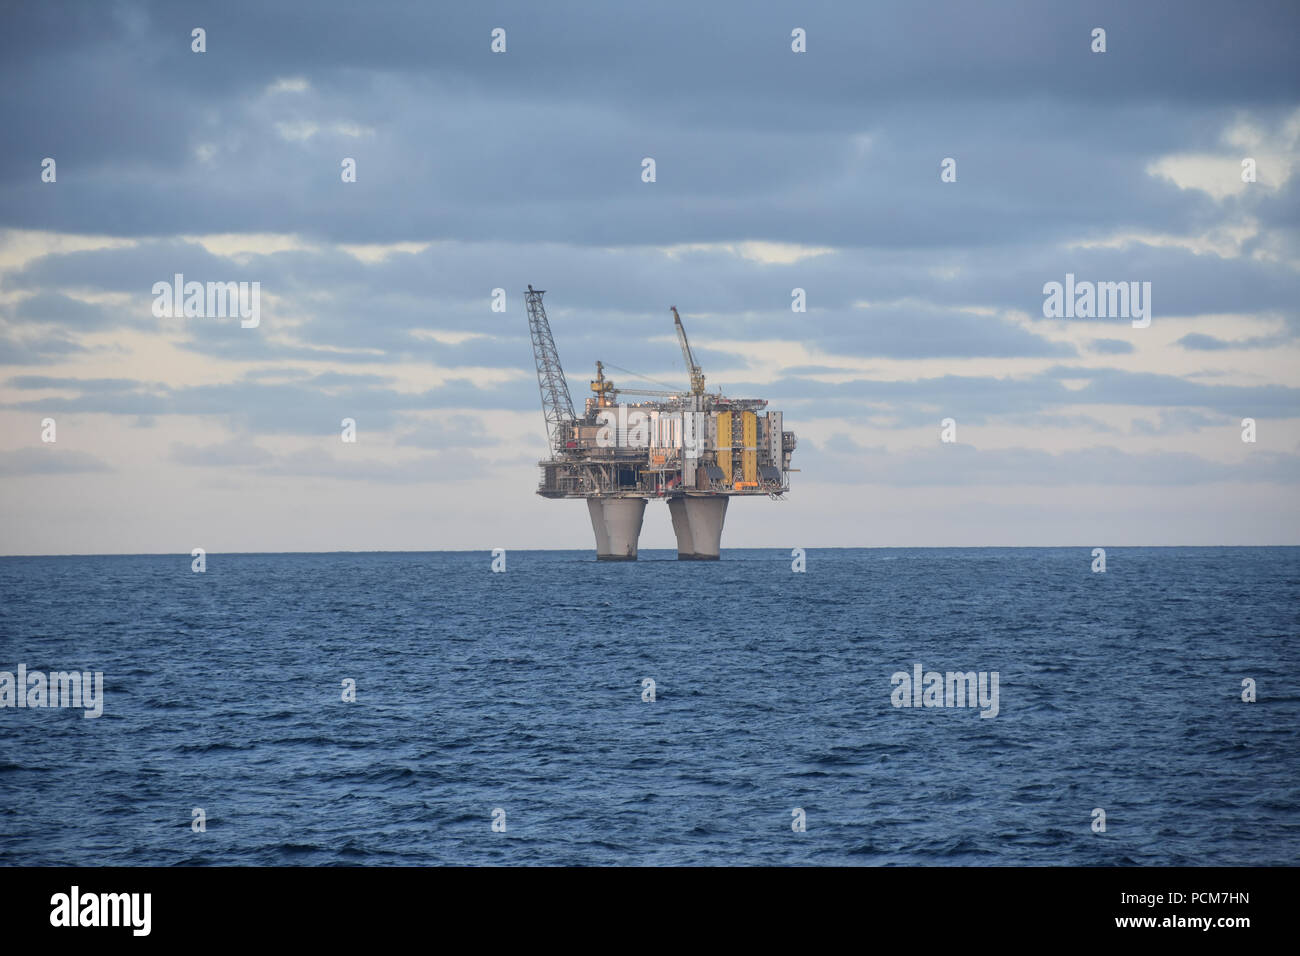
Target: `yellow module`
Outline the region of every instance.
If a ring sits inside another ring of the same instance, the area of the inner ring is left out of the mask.
[[[732,478],[732,411],[718,412],[716,417],[717,429],[717,451],[716,458],[718,467],[722,470],[724,483],[730,485]]]
[[[743,482],[757,485],[758,468],[757,463],[757,417],[755,413],[750,411],[743,411],[742,415],[743,441],[742,466]]]

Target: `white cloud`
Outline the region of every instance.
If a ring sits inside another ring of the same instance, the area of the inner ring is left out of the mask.
[[[1080,240],[1066,244],[1069,249],[1121,249],[1133,244],[1141,244],[1156,247],[1173,247],[1186,249],[1196,255],[1212,254],[1224,258],[1235,258],[1241,255],[1245,244],[1259,235],[1259,222],[1251,216],[1234,223],[1225,223],[1194,235],[1182,235],[1129,231],[1118,233],[1099,239]]]
[[[758,240],[750,240],[736,243],[685,243],[659,248],[663,254],[674,260],[692,253],[716,254],[722,253],[757,263],[788,265],[810,258],[836,253],[835,248],[806,246],[790,243],[780,243]]]
[[[137,245],[136,239],[103,236],[68,234],[37,230],[10,229],[0,232],[0,272],[16,271],[41,256],[91,250],[125,248]]]
[[[338,247],[360,261],[369,264],[380,262],[397,253],[414,254],[424,253],[432,244],[425,242],[398,242],[383,244],[342,244]]]
[[[1300,110],[1296,110],[1273,131],[1268,131],[1249,118],[1241,117],[1224,130],[1220,138],[1225,148],[1218,152],[1188,152],[1167,154],[1150,163],[1145,170],[1149,175],[1169,180],[1181,190],[1195,189],[1206,193],[1217,201],[1243,193],[1246,189],[1260,187],[1273,191],[1281,189],[1294,174],[1296,149],[1300,138]],[[1248,158],[1255,160],[1257,183],[1242,182],[1242,161]]]
[[[297,120],[289,122],[275,122],[275,129],[284,140],[304,142],[310,139],[319,132],[320,126],[316,123],[305,120]]]
[[[304,77],[283,77],[277,79],[266,87],[264,92],[268,94],[309,92],[311,88],[309,81]]]

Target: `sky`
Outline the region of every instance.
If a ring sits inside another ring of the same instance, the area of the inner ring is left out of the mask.
[[[788,499],[732,502],[723,547],[1300,545],[1300,63],[1295,2],[1012,2],[416,3],[120,2],[5,5],[0,28],[0,554],[593,548],[585,505],[535,495],[546,440],[522,291],[540,287],[573,396],[580,405],[599,358],[619,385],[687,384],[668,306],[678,306],[711,389],[768,400],[798,437]],[[196,282],[258,282],[260,319],[156,314],[154,286],[179,274]],[[1045,316],[1045,285],[1067,278],[1149,289],[1150,319]],[[640,547],[673,547],[667,507],[650,503]]]

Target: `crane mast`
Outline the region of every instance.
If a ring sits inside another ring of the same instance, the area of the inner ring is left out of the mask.
[[[544,290],[534,290],[530,284],[525,295],[526,306],[537,371],[539,389],[550,445],[553,451],[562,447],[561,434],[561,424],[572,422],[575,417],[569,391],[542,301]]]
[[[691,384],[691,394],[699,396],[705,394],[705,378],[701,367],[696,363],[689,345],[685,330],[675,305],[670,307],[674,316],[675,326],[684,357],[686,362]]]

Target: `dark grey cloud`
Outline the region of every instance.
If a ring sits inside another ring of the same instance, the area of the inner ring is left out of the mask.
[[[53,443],[40,448],[22,448],[11,451],[0,452],[0,474],[8,476],[53,475],[107,472],[112,470],[108,465],[96,457],[87,453],[69,449],[60,449]]]
[[[208,251],[198,243],[176,239],[141,241],[133,245],[56,253],[37,257],[23,267],[6,273],[6,287],[20,290],[50,290],[67,289],[134,294],[140,296],[142,316],[152,320],[153,284],[160,281],[172,282],[175,273],[182,273],[186,281],[256,280],[260,276],[242,274],[247,268]],[[351,258],[336,253],[334,259]]]
[[[1154,422],[1144,419],[1134,419],[1130,430],[1135,434],[1152,435],[1175,434],[1198,431],[1204,428],[1236,427],[1240,421],[1231,416],[1220,414],[1207,415],[1194,409],[1180,408],[1161,412],[1158,421]]]
[[[1191,333],[1182,337],[1174,343],[1190,350],[1205,351],[1212,351],[1225,350],[1233,347],[1232,343],[1212,336],[1200,333]]]
[[[24,390],[55,389],[76,392],[71,396],[12,402],[1,407],[47,413],[101,413],[136,416],[192,415],[213,417],[249,435],[285,434],[338,436],[343,418],[354,418],[358,429],[386,430],[395,426],[403,412],[441,408],[516,409],[536,404],[536,383],[528,380],[491,386],[457,379],[419,393],[404,393],[376,385],[347,384],[325,390],[300,383],[239,382],[226,384],[177,387],[118,379],[76,379],[40,376],[18,376],[8,379],[9,386]]]
[[[337,250],[321,249],[232,258],[211,255],[194,242],[150,240],[136,247],[40,256],[6,279],[46,305],[46,318],[28,324],[48,335],[82,330],[81,318],[59,319],[60,288],[134,293],[135,306],[113,314],[114,323],[152,332],[182,333],[183,347],[217,359],[352,362],[418,361],[444,366],[527,367],[532,360],[520,289],[530,281],[545,282],[555,340],[572,371],[602,359],[655,377],[671,368],[675,382],[686,374],[674,344],[668,305],[678,303],[706,370],[733,377],[748,365],[743,347],[712,348],[710,340],[785,339],[838,355],[858,357],[1074,357],[1075,349],[998,316],[969,312],[969,308],[1015,310],[1041,321],[1044,283],[1073,273],[1081,280],[1150,282],[1154,323],[1172,316],[1251,312],[1287,319],[1285,332],[1249,343],[1260,347],[1300,335],[1296,274],[1278,264],[1200,256],[1179,248],[1136,247],[1130,251],[1029,248],[1011,258],[996,247],[974,249],[951,257],[921,258],[904,251],[846,250],[788,265],[763,264],[720,252],[684,253],[673,260],[657,252],[498,243],[436,244],[421,254],[397,253],[378,263],[363,263]],[[261,326],[246,330],[233,318],[156,319],[151,313],[153,283],[172,280],[178,272],[188,281],[258,281],[262,288]],[[1074,319],[1114,331],[1113,343],[1137,341],[1143,332],[1121,319]],[[427,337],[429,332],[479,333],[452,346]],[[805,289],[808,312],[789,311],[792,288]],[[491,312],[491,289],[506,288],[506,313]],[[11,337],[15,359],[33,351]],[[38,351],[57,356],[57,336]]]
[[[396,440],[397,445],[432,449],[490,447],[497,445],[505,436],[493,436],[477,419],[464,415],[454,415],[429,422],[422,422],[418,427],[402,433]]]
[[[652,8],[560,0],[478,4],[225,2],[53,2],[8,6],[0,30],[0,227],[135,238],[135,247],[44,255],[0,276],[0,353],[13,410],[115,414],[141,428],[182,415],[214,420],[238,436],[213,445],[173,444],[170,461],[250,483],[263,476],[392,486],[481,477],[532,461],[525,435],[543,437],[521,288],[542,286],[573,396],[581,407],[593,361],[605,360],[620,386],[640,381],[614,365],[678,386],[686,381],[667,308],[680,307],[711,387],[768,398],[795,430],[808,418],[878,419],[937,433],[940,417],[1033,429],[1076,428],[1073,452],[940,446],[912,455],[804,439],[796,459],[805,476],[927,486],[1296,482],[1295,456],[1251,452],[1236,466],[1185,455],[1076,447],[1104,434],[1174,435],[1219,428],[1235,443],[1236,421],[1300,416],[1300,392],[1270,366],[1257,374],[1241,364],[1300,336],[1295,262],[1300,260],[1300,177],[1218,198],[1147,173],[1152,161],[1175,154],[1232,154],[1222,131],[1244,117],[1276,138],[1300,101],[1294,46],[1300,11],[1292,0],[1097,1],[1082,8],[1007,0],[889,0],[879,3],[665,0]],[[1052,340],[1058,327],[1041,319],[1044,282],[1080,280],[1151,282],[1156,335],[1119,320],[1086,320],[1102,337],[1077,347]],[[260,281],[263,324],[154,318],[151,286],[180,272],[191,281]],[[1182,376],[1081,367],[1113,355],[1159,370],[1158,342],[1176,318],[1227,314],[1274,321],[1282,332],[1240,340],[1187,333],[1170,355],[1223,353],[1218,366]],[[823,355],[856,361],[1038,358],[1055,364],[1036,376],[938,375],[898,382],[867,369],[845,384],[822,384]],[[87,332],[163,335],[205,365],[204,385],[176,384],[176,376],[113,363],[128,348]],[[181,236],[260,232],[298,236],[312,247],[227,258]],[[1114,236],[1233,236],[1246,221],[1261,225],[1231,258],[1170,244],[1105,246]],[[834,249],[796,262],[757,262],[714,247],[756,240]],[[463,369],[454,380],[413,393],[382,369],[400,364]],[[360,262],[338,244],[431,242],[425,251]],[[761,380],[775,341],[803,347],[809,356],[777,382]],[[501,435],[460,412],[505,409],[527,417]],[[0,471],[54,462],[93,469],[94,459],[34,457],[35,448],[0,462]],[[1103,422],[1106,404],[1148,409],[1132,426]],[[268,435],[314,436],[311,449],[285,455]],[[396,462],[377,462],[371,436],[403,445]],[[122,310],[81,302],[102,293],[130,296]],[[509,53],[489,53],[489,29],[507,28]],[[790,53],[791,27],[807,28],[809,53]],[[58,183],[39,181],[42,157],[58,159]],[[343,417],[358,421],[357,445],[338,441]],[[1089,52],[1090,30],[1107,29],[1108,53]],[[189,51],[193,26],[207,29],[208,53]],[[342,157],[358,160],[358,182],[340,182]],[[73,359],[86,377],[39,372]],[[942,158],[957,159],[957,182],[939,182]],[[658,182],[640,182],[644,156],[656,158]],[[490,312],[489,294],[506,288],[508,311]],[[806,290],[808,312],[790,312],[794,287]],[[513,457],[491,465],[475,454],[490,447]],[[500,385],[477,368],[522,372]],[[268,90],[294,76],[309,88]]]
[[[1190,333],[1177,340],[1175,344],[1192,351],[1221,351],[1233,349],[1258,349],[1269,348],[1287,341],[1292,337],[1288,335],[1256,336],[1230,341],[1200,333]]]
[[[5,275],[5,290],[25,293],[0,312],[0,363],[35,367],[79,354],[78,333],[120,327],[182,335],[182,347],[208,358],[276,363],[236,383],[174,388],[143,381],[12,378],[14,387],[72,389],[72,396],[8,407],[155,416],[212,415],[249,434],[333,434],[344,416],[366,429],[398,429],[408,412],[453,408],[535,410],[537,399],[520,289],[529,281],[545,288],[555,336],[579,406],[596,358],[678,386],[686,380],[666,307],[680,306],[711,385],[760,396],[804,414],[857,414],[880,402],[909,427],[952,413],[974,423],[1001,415],[1032,423],[1064,405],[1116,403],[1254,416],[1297,414],[1296,389],[1073,368],[1076,349],[1006,318],[1009,311],[1041,319],[1043,283],[1064,279],[1152,282],[1154,323],[1185,315],[1253,313],[1282,318],[1286,332],[1235,343],[1194,332],[1178,340],[1184,350],[1265,347],[1300,335],[1296,273],[1252,239],[1237,258],[1197,255],[1179,246],[1069,247],[1119,232],[1200,233],[1247,214],[1268,225],[1285,252],[1300,253],[1300,177],[1279,193],[1255,188],[1221,201],[1146,174],[1149,161],[1172,152],[1218,151],[1222,128],[1244,115],[1275,129],[1300,100],[1290,42],[1300,17],[1294,4],[1261,1],[1240,17],[1213,3],[1095,4],[1086,11],[954,0],[924,5],[662,4],[651,18],[586,3],[430,9],[413,4],[321,4],[310,17],[274,4],[47,4],[10,10],[0,43],[0,115],[16,148],[0,158],[0,225],[137,237],[137,246],[44,255]],[[824,385],[802,367],[776,383],[752,381],[748,341],[789,340],[825,354],[863,359],[1051,357],[1063,364],[1030,379],[962,376]],[[235,320],[156,320],[150,287],[180,272],[189,280],[261,282],[262,326],[243,330]],[[347,373],[348,365],[400,362],[520,370],[527,374],[500,387],[465,378],[412,395],[382,375]],[[291,233],[322,245],[262,255],[219,256],[179,236],[229,231]],[[758,262],[710,248],[665,256],[650,246],[750,240],[832,247],[837,251],[790,263]],[[1132,354],[1142,333],[1124,319],[1090,321],[1108,334],[1085,347],[1095,356]],[[432,240],[430,248],[366,263],[329,244]],[[417,448],[485,440],[458,427],[402,433]],[[71,298],[78,293],[130,293],[130,309],[107,310]],[[809,54],[789,53],[791,26],[808,29]],[[506,27],[510,52],[490,54],[488,30]],[[39,183],[39,159],[58,158],[59,182]],[[340,183],[339,158],[358,158],[359,182]],[[1108,29],[1108,53],[1087,51],[1094,25]],[[957,158],[958,182],[939,183],[939,159]],[[304,77],[309,90],[266,92],[284,77]],[[208,53],[189,52],[192,26],[208,30]],[[659,182],[640,182],[640,158],[657,158]],[[481,332],[451,346],[425,333]],[[491,313],[489,294],[505,287],[508,312]],[[794,287],[807,291],[808,312],[789,311]],[[305,361],[332,363],[334,372],[292,371]],[[1103,431],[1100,420],[1078,415],[1077,426]],[[619,385],[649,384],[615,370]]]
[[[0,365],[17,367],[45,365],[64,360],[71,356],[90,351],[62,329],[41,330],[35,335],[20,334],[13,331],[0,330]]]
[[[21,300],[8,311],[10,319],[20,322],[37,322],[47,325],[54,325],[70,330],[98,330],[122,321],[122,317],[99,305],[78,300],[56,292],[41,292]]]
[[[1095,339],[1089,345],[1087,349],[1093,353],[1107,355],[1130,354],[1135,351],[1134,345],[1128,341],[1117,339]]]
[[[1220,3],[1097,3],[1078,11],[1012,2],[973,5],[957,0],[917,5],[900,0],[887,4],[665,3],[639,17],[616,5],[564,3],[470,6],[322,3],[308,17],[292,7],[260,3],[107,5],[96,13],[69,1],[7,12],[0,105],[14,149],[0,157],[0,224],[138,236],[220,231],[289,231],[350,242],[437,238],[566,242],[598,246],[765,238],[842,246],[928,250],[1085,234],[1121,226],[1185,230],[1214,215],[1215,202],[1145,176],[1145,161],[1171,149],[1214,146],[1218,130],[1244,108],[1274,120],[1300,98],[1291,45],[1300,15],[1287,0],[1252,3],[1248,15],[1231,15]],[[309,79],[309,92],[266,94],[267,85],[287,75]],[[959,159],[958,183],[939,185],[937,162],[947,155]],[[59,183],[40,183],[37,163],[48,154],[60,161]],[[791,54],[788,34],[795,23],[809,30],[809,53]],[[488,31],[496,24],[508,30],[509,52],[490,54]],[[189,32],[199,22],[208,30],[208,53],[191,53]],[[659,161],[658,183],[640,183],[640,160],[649,154]],[[1090,53],[1090,30],[1107,23],[1109,52]],[[358,159],[358,182],[340,183],[340,157]],[[314,136],[286,140],[279,131],[316,125]],[[1259,196],[1233,200],[1257,209]]]
[[[736,394],[760,394],[791,414],[851,417],[877,413],[872,407],[884,403],[899,420],[898,427],[937,426],[939,418],[950,416],[972,424],[981,424],[999,416],[1044,413],[1063,406],[1106,405],[1206,409],[1229,417],[1300,417],[1300,388],[1274,385],[1244,386],[1198,382],[1170,375],[1055,366],[1045,372],[1026,377],[958,376],[954,375],[902,381],[855,380],[838,385],[805,378],[789,377],[770,384],[738,383]],[[1088,379],[1083,388],[1068,388],[1061,379]]]
[[[1082,429],[1090,432],[1119,435],[1122,430],[1093,416],[1074,414],[1036,412],[1024,414],[1013,413],[1002,416],[1000,421],[1008,424],[1031,429],[1046,428],[1059,429],[1063,428]]]

